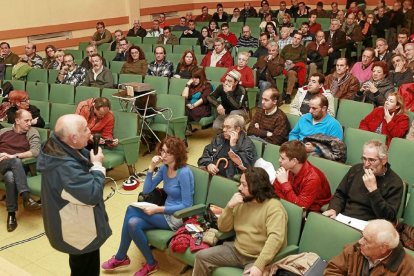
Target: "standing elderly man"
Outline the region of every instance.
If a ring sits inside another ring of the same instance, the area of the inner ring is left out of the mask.
[[[0,131],[0,173],[4,176],[4,180],[6,189],[6,207],[8,212],[7,223],[7,231],[10,232],[15,230],[17,226],[17,221],[15,215],[17,208],[18,195],[22,195],[24,208],[28,210],[35,210],[42,207],[30,197],[30,190],[28,186],[26,174],[21,159],[26,158],[35,157],[39,154],[40,146],[40,137],[38,131],[31,127],[32,116],[31,113],[23,109],[19,109],[16,113],[15,118],[15,123],[13,127],[2,128]]]
[[[113,88],[114,84],[112,73],[108,68],[103,65],[103,61],[102,57],[98,54],[93,54],[91,57],[92,66],[94,66],[92,68],[88,70],[83,85],[86,86],[102,88]]]
[[[286,246],[287,238],[287,214],[280,201],[276,199],[276,196],[269,181],[269,177],[265,170],[261,168],[251,168],[241,175],[239,191],[230,199],[223,211],[218,220],[218,227],[220,231],[226,232],[235,230],[235,242],[226,242],[222,245],[216,246],[200,251],[196,254],[193,272],[192,276],[210,275],[215,268],[225,266],[238,267],[244,270],[243,275],[257,276],[262,274],[266,265],[270,264],[275,255]]]
[[[104,22],[100,21],[96,23],[96,29],[97,31],[93,34],[92,39],[90,42],[91,46],[92,45],[98,46],[104,43],[108,43],[112,41],[112,35],[110,31],[105,28],[105,26]]]
[[[69,262],[71,270],[71,275],[99,275],[100,269],[99,249],[112,233],[108,221],[103,198],[103,191],[106,172],[102,164],[104,157],[102,149],[98,148],[97,154],[88,151],[84,148],[88,143],[91,134],[86,121],[81,115],[69,114],[61,117],[57,120],[54,132],[44,145],[39,156],[37,166],[42,173],[42,185],[43,217],[46,235],[52,247],[61,252],[69,254]]]
[[[414,259],[406,253],[400,241],[399,235],[392,224],[385,220],[371,220],[364,229],[362,238],[356,244],[347,245],[341,253],[329,262],[324,272],[325,276],[336,275],[411,275],[414,269]]]
[[[247,168],[252,167],[257,159],[256,150],[252,141],[246,134],[244,130],[245,122],[242,116],[236,115],[229,115],[224,121],[221,133],[216,136],[209,145],[205,146],[202,156],[198,159],[198,166],[207,170],[210,174],[215,175],[217,174],[228,178],[232,178],[237,174],[239,174]],[[224,162],[217,162],[225,158],[228,162],[228,166],[226,168]]]
[[[403,191],[403,183],[401,179],[390,167],[388,160],[387,146],[376,139],[364,143],[362,158],[361,156],[362,163],[352,166],[339,185],[329,205],[328,210],[322,214],[334,218],[340,213],[344,215],[362,220],[383,219],[393,222],[397,219],[397,213],[402,199]]]

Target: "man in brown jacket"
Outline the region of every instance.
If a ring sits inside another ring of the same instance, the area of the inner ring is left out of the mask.
[[[349,72],[349,67],[347,58],[339,58],[336,64],[336,68],[335,72],[327,76],[324,84],[325,88],[330,90],[331,94],[335,97],[341,99],[353,99],[355,94],[359,91],[360,87],[359,80]]]
[[[363,37],[362,31],[360,26],[359,25],[356,20],[356,14],[354,13],[348,13],[346,17],[346,21],[344,23],[342,27],[342,31],[344,31],[346,36],[346,57],[350,60],[352,51],[356,51],[355,42],[359,42],[362,41]]]
[[[399,235],[391,223],[385,220],[373,220],[368,223],[363,232],[363,237],[357,243],[346,246],[340,255],[336,256],[329,262],[327,267],[324,272],[324,275],[386,275],[390,276],[395,275],[411,275],[414,268],[414,259],[406,253],[402,245],[399,241]]]
[[[330,74],[334,66],[334,61],[339,58],[341,57],[340,49],[345,48],[346,46],[346,37],[345,33],[340,29],[341,24],[339,19],[332,19],[331,22],[329,31],[326,31],[325,34],[326,43],[327,43],[329,47],[328,52],[329,60],[328,58],[327,70],[326,74]]]

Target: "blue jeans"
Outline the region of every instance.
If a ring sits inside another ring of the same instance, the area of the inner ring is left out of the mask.
[[[163,214],[157,213],[159,214],[149,215],[145,214],[141,209],[135,207],[129,206],[126,212],[122,229],[121,241],[120,246],[117,253],[114,257],[118,260],[122,260],[125,259],[128,250],[132,240],[133,240],[145,258],[149,265],[153,265],[156,263],[152,254],[150,246],[148,245],[148,241],[144,231],[151,229],[165,229],[169,230],[170,228]]]

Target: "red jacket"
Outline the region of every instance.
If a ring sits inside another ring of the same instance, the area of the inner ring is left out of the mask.
[[[229,67],[233,65],[233,58],[230,53],[228,50],[217,63],[215,67]],[[204,57],[200,65],[201,66],[205,67],[209,67],[210,65],[211,58],[213,51],[209,51]]]
[[[377,107],[360,122],[359,129],[375,132],[378,127],[382,123],[381,133],[387,136],[386,143],[388,147],[393,137],[397,137],[404,138],[409,128],[409,117],[405,114],[395,114],[391,121],[388,124],[384,118],[384,107]]]
[[[305,162],[296,176],[291,172],[289,172],[288,181],[281,184],[275,179],[273,185],[276,193],[279,197],[311,211],[315,211],[319,212],[322,206],[328,203],[332,197],[329,183],[325,175],[317,168],[305,160]]]
[[[225,74],[221,77],[220,81],[223,83],[224,83],[227,73],[234,69],[235,70],[241,73],[241,77],[240,82],[241,80],[241,85],[246,88],[252,88],[255,86],[254,79],[253,70],[249,67],[247,66],[240,70],[237,69],[237,65],[236,65],[228,68]]]
[[[228,35],[224,35],[223,33],[218,34],[218,37],[222,38],[230,43],[233,47],[237,45],[238,40],[234,33],[229,32],[229,34]]]

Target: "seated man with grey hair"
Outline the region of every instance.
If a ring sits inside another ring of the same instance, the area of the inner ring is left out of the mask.
[[[347,245],[341,253],[329,262],[324,272],[324,275],[411,275],[414,268],[414,259],[406,253],[402,245],[399,240],[399,235],[392,224],[385,220],[373,220],[368,223],[363,232],[363,236],[356,244]]]
[[[352,166],[339,185],[329,205],[328,210],[322,214],[334,218],[340,213],[353,218],[367,221],[374,219],[385,219],[393,223],[397,218],[397,214],[403,195],[403,183],[401,179],[390,167],[386,145],[377,140],[372,140],[364,143],[361,159],[362,163]]]
[[[207,170],[210,174],[214,175],[218,174],[227,178],[231,178],[245,170],[249,167],[252,167],[257,159],[256,149],[251,139],[246,134],[244,130],[245,122],[242,116],[238,115],[229,115],[224,121],[222,132],[215,137],[210,144],[205,147],[202,155],[198,161],[198,166]]]

